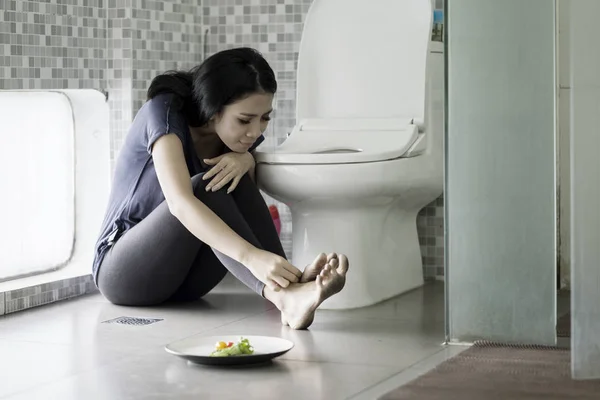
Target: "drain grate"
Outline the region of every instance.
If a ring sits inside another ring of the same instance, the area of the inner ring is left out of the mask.
[[[164,319],[149,318],[129,317],[124,316],[116,318],[110,320],[104,321],[101,323],[114,324],[118,324],[134,326],[143,326],[152,324],[163,320]]]

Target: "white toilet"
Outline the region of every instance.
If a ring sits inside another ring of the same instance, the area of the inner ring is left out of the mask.
[[[260,146],[256,154],[258,184],[263,191],[291,208],[293,229],[293,264],[302,268],[322,252],[336,252],[348,255],[350,268],[345,289],[323,303],[321,309],[346,309],[368,306],[423,285],[422,262],[416,224],[417,213],[443,192],[443,46],[439,43],[430,43],[432,12],[430,0],[314,0],[307,16],[300,45],[297,82],[297,124],[285,142],[275,149]]]

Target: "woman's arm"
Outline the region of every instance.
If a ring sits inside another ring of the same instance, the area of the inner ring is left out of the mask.
[[[224,222],[211,210],[194,195],[190,177],[185,160],[181,141],[174,133],[160,137],[154,144],[152,150],[153,161],[158,179],[170,211],[186,228],[200,240],[211,247],[245,265],[247,259],[256,248],[242,238]]]
[[[225,223],[219,217],[194,195],[192,183],[186,164],[181,140],[175,134],[167,134],[156,140],[152,147],[152,155],[158,179],[170,211],[189,231],[205,244],[239,262],[245,266],[261,281],[276,291],[280,287],[286,287],[292,282],[298,282],[302,272],[292,265],[284,258],[272,253],[257,248],[242,238]]]
[[[256,183],[255,169],[256,165],[256,161],[254,155],[254,151],[253,151],[248,154],[250,155],[252,160],[252,164],[249,170],[248,169],[248,174],[252,181]]]

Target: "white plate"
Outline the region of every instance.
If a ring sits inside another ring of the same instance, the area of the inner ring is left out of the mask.
[[[207,337],[195,336],[183,339],[172,343],[165,346],[165,350],[174,355],[181,357],[194,363],[212,365],[237,365],[261,363],[271,360],[284,354],[291,350],[294,346],[293,342],[288,340],[276,337],[261,336],[231,335],[225,335],[223,336],[211,336]],[[254,350],[253,355],[247,355],[223,357],[210,357],[210,355],[215,349],[216,343],[220,341],[237,343],[241,337],[248,339]]]

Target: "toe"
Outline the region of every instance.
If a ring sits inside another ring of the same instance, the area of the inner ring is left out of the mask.
[[[302,274],[302,277],[300,278],[300,282],[306,282],[313,281],[322,269],[327,263],[327,255],[324,253],[320,253],[311,264],[307,265]]]
[[[316,258],[313,263],[315,265],[321,265],[327,262],[327,255],[324,253],[320,253]]]
[[[318,288],[323,288],[323,279],[321,275],[318,275],[316,279],[316,283]]]
[[[327,262],[329,262],[334,259],[338,259],[336,258],[338,257],[336,253],[334,252],[335,253],[330,253],[327,257]]]
[[[339,258],[339,266],[336,271],[342,275],[344,275],[347,273],[349,264],[348,261],[347,257],[344,255],[340,255]]]
[[[338,269],[334,268],[332,268],[329,272],[329,276],[332,277],[334,277],[338,275]]]
[[[337,259],[333,259],[329,261],[328,265],[333,269],[337,269],[339,265],[339,260]]]

